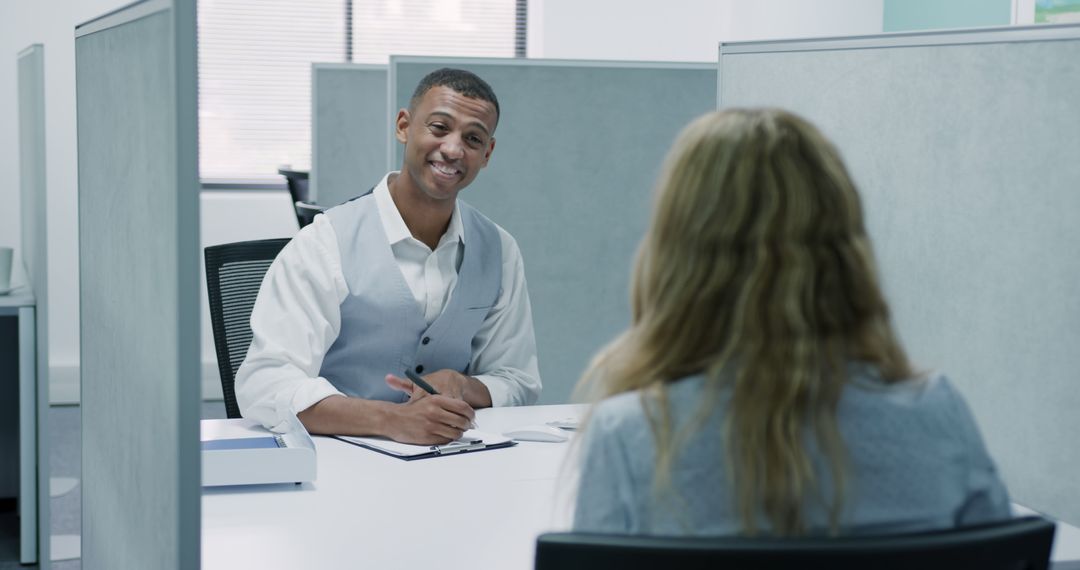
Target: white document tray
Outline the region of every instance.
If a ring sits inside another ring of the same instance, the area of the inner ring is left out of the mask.
[[[310,482],[316,479],[316,453],[313,441],[298,419],[293,418],[288,433],[276,434],[262,427],[258,422],[247,419],[201,420],[202,470],[202,483],[204,487],[215,486]],[[265,442],[267,438],[275,438],[278,444],[273,447],[245,447],[243,439],[251,439],[252,443]],[[206,449],[205,442],[234,443],[230,449]]]

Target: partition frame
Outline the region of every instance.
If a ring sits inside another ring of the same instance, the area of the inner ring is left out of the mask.
[[[784,40],[721,42],[718,49],[718,62],[717,103],[722,108],[726,103],[724,97],[724,65],[726,56],[811,52],[845,52],[855,50],[868,50],[907,48],[957,47],[983,45],[1008,45],[1036,43],[1080,42],[1080,23],[1010,26],[932,31],[910,31],[861,36],[812,38]],[[1033,487],[1028,480],[1028,485],[1020,490],[1020,496],[1012,498],[1072,524],[1077,524],[1080,508],[1076,503],[1070,507],[1044,501],[1037,505],[1029,505],[1027,495]],[[1002,418],[995,416],[983,426],[992,424],[1000,430],[1006,429],[997,424],[1002,421],[1013,422],[1014,418]],[[1068,473],[1042,473],[1066,484]],[[1072,452],[1075,464],[1080,456]],[[1062,449],[1059,453],[1068,453],[1069,449]],[[995,117],[988,117],[986,121],[993,121]]]
[[[38,376],[37,354],[39,349],[36,327],[37,314],[34,306],[23,306],[18,308],[19,367],[20,459],[19,524],[20,540],[19,563],[30,564],[40,561],[39,568],[48,569],[50,560],[49,503],[49,464],[46,445],[48,435],[40,431],[40,426],[47,425],[47,407],[42,403],[41,394],[43,385]]]
[[[177,470],[174,481],[156,480],[140,489],[128,489],[116,495],[130,498],[128,513],[145,511],[146,492],[162,498],[177,511],[154,513],[170,530],[160,535],[158,545],[176,558],[154,560],[158,568],[197,569],[201,562],[201,454],[199,438],[201,359],[199,295],[200,271],[199,238],[198,109],[196,22],[196,0],[140,0],[75,27],[77,72],[80,39],[166,12],[169,36],[163,52],[171,65],[163,88],[173,106],[167,123],[171,128],[172,143],[165,159],[171,180],[172,210],[175,216],[175,234],[171,236],[175,249],[165,254],[175,262],[175,299],[161,300],[175,317],[175,345],[168,347],[176,362],[160,362],[158,366],[175,364],[175,423],[168,427],[178,439],[159,442],[162,455],[174,457]],[[87,390],[95,388],[87,380],[84,365],[84,380],[81,384],[83,408],[83,499],[100,492],[89,479],[85,461],[89,441],[97,437],[138,437],[154,427],[139,420],[123,402],[112,402],[112,409],[87,410]],[[156,545],[132,544],[132,537],[122,535],[122,530],[97,524],[94,531],[103,539],[98,542],[87,541],[86,530],[94,525],[93,514],[83,508],[83,563],[132,564],[132,549],[146,550]],[[88,421],[88,414],[113,417],[128,433],[91,433],[97,424]],[[102,332],[93,329],[94,323],[84,315],[81,320],[82,362],[86,364],[86,337]],[[84,266],[90,253],[80,238],[80,266]],[[83,162],[80,154],[80,211],[83,207]],[[86,312],[86,282],[81,283],[82,310]],[[127,378],[126,382],[159,381],[155,379]],[[80,216],[80,237],[87,221]],[[146,465],[128,465],[128,469],[139,469]],[[97,459],[119,461],[119,457]],[[80,280],[87,278],[80,270]]]
[[[705,63],[607,60],[536,59],[411,56],[391,55],[388,71],[388,103],[389,107],[388,120],[388,158],[387,171],[391,170],[401,163],[398,144],[394,136],[396,121],[395,107],[397,75],[396,68],[397,64],[421,64],[433,62],[464,66],[475,65],[547,67],[604,68],[669,69],[705,70],[715,68],[715,64]]]
[[[718,62],[717,95],[718,107],[722,107],[723,80],[720,68],[725,55],[849,50],[906,47],[926,47],[938,45],[965,45],[1076,40],[1076,24],[1044,24],[1040,25],[1006,26],[925,31],[912,31],[894,32],[872,35],[834,36],[788,40],[767,40],[721,41],[718,48]]]
[[[48,568],[50,548],[50,464],[48,446],[48,389],[47,264],[47,205],[45,124],[44,49],[43,44],[32,44],[18,53],[20,166],[21,252],[26,276],[34,298],[34,305],[19,308],[20,370],[20,492],[20,562],[25,565],[41,561],[41,568]]]
[[[854,49],[902,47],[917,47],[1027,42],[1034,41],[1076,40],[1076,24],[1040,24],[1041,25],[1005,26],[925,31],[914,31],[892,32],[872,35],[834,36],[815,38],[731,41],[719,43],[721,55],[810,51],[828,51]]]

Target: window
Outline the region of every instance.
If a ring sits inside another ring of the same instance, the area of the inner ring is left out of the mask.
[[[313,62],[387,63],[390,54],[485,57],[524,57],[526,0],[202,0],[198,1],[200,172],[202,180],[227,183],[280,182],[276,169],[285,165],[297,170],[310,169],[310,71]]]
[[[389,55],[433,55],[485,57],[516,57],[519,38],[516,31],[519,3],[503,0],[352,0],[352,45],[351,62],[387,64]]]
[[[345,61],[344,0],[199,0],[198,7],[200,174],[203,179],[276,179],[277,167],[287,164],[298,169],[307,169],[310,163],[310,66],[315,61]]]

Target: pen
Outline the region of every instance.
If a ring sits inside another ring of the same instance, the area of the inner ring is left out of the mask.
[[[427,392],[431,395],[438,395],[437,391],[421,377],[411,369],[406,369],[405,372],[406,377],[419,387]],[[475,421],[470,421],[469,427],[474,430],[477,427]]]
[[[478,449],[483,449],[487,446],[481,439],[474,439],[473,440],[457,441],[442,445],[435,445],[430,447],[431,450],[441,455]]]
[[[406,369],[405,374],[409,380],[427,392],[432,395],[438,395],[437,391],[421,377],[410,369]]]

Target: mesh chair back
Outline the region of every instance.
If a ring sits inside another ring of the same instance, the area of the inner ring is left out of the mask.
[[[211,321],[222,389],[228,419],[241,417],[234,390],[234,377],[251,343],[250,315],[265,273],[279,252],[291,240],[284,238],[231,243],[208,247],[204,251]]]
[[[1040,517],[1025,517],[1004,522],[936,532],[896,535],[801,539],[757,538],[682,538],[574,533],[548,533],[538,537],[535,562],[536,570],[568,570],[606,568],[625,570],[672,568],[684,570],[706,569],[771,570],[804,568],[910,570],[951,570],[965,568],[992,570],[1044,570],[1048,568],[1055,527],[1053,523]]]

